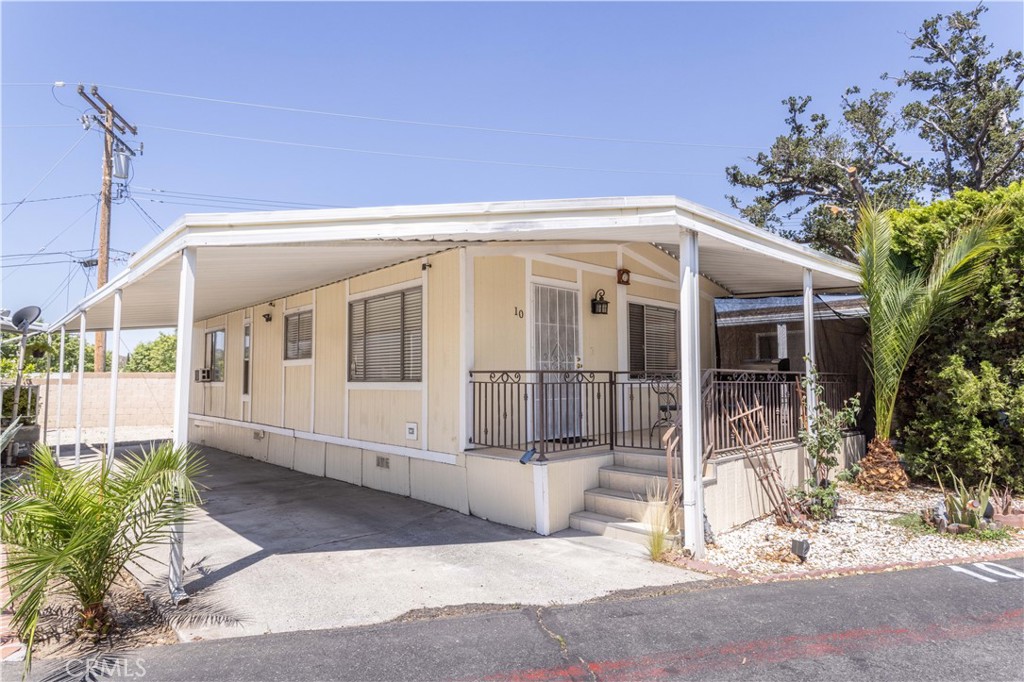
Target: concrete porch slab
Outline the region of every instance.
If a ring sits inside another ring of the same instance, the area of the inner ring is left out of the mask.
[[[380,623],[415,609],[472,604],[536,604],[575,603],[617,591],[706,579],[702,574],[651,562],[639,545],[571,530],[547,537],[481,520],[423,502],[300,473],[213,449],[204,449],[209,469],[203,480],[205,507],[185,531],[186,589],[192,598],[190,604],[175,608],[168,605],[165,568],[152,562],[136,573],[148,593],[165,607],[180,638],[185,641]],[[156,557],[165,558],[166,548],[157,548]]]

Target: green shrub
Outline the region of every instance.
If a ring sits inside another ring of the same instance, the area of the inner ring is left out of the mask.
[[[1012,215],[1005,248],[992,259],[985,284],[922,342],[905,372],[896,410],[896,431],[903,442],[903,455],[912,476],[926,479],[935,466],[944,471],[946,467],[973,481],[992,476],[995,485],[1024,490],[1024,398],[1024,264],[1024,184],[1020,182],[987,192],[964,190],[953,198],[926,206],[913,206],[892,214],[895,248],[918,264],[927,263],[938,246],[958,226],[1000,207]]]
[[[802,513],[815,520],[829,520],[836,517],[839,499],[839,493],[834,481],[824,486],[811,485],[805,490],[795,490],[792,495]]]

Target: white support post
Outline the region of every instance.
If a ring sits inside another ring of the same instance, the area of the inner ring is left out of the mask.
[[[61,432],[62,424],[62,407],[65,353],[66,328],[62,325],[60,329],[60,339],[58,365],[58,388],[56,410],[56,431],[55,456],[58,466],[60,466],[60,454],[62,442]]]
[[[780,360],[789,358],[788,339],[788,329],[786,323],[777,323],[776,327],[777,345],[777,355]]]
[[[119,368],[119,357],[121,322],[122,306],[122,290],[117,288],[114,292],[113,307],[113,330],[111,348],[112,353],[111,366],[108,426],[108,439],[106,457],[106,467],[113,466],[116,437],[116,417]]]
[[[808,424],[812,423],[813,418],[816,413],[817,396],[814,390],[814,373],[816,369],[815,343],[814,332],[814,306],[813,275],[811,269],[805,269],[803,275],[803,298],[804,328],[805,368],[808,387],[806,392],[807,414]]]
[[[704,558],[704,518],[700,390],[700,323],[698,237],[695,232],[683,229],[680,234],[680,258],[679,262],[680,294],[680,375],[681,455],[683,471],[683,503],[684,547],[689,550],[694,558]]]
[[[80,316],[79,351],[76,418],[75,465],[77,468],[81,462],[82,429],[83,417],[84,383],[84,374],[87,324],[86,323],[86,312],[82,309]]]
[[[176,371],[174,405],[173,442],[175,447],[188,446],[188,414],[193,342],[195,277],[196,267],[196,250],[194,246],[182,250],[177,328]],[[180,520],[173,525],[170,541],[168,587],[172,603],[176,605],[186,603],[189,598],[183,586],[184,559],[183,555],[184,523]]]

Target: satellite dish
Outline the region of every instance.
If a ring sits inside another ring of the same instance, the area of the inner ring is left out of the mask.
[[[29,327],[38,319],[41,314],[41,308],[37,306],[26,306],[15,312],[11,319],[12,325],[17,328],[20,332],[24,333],[28,331]]]

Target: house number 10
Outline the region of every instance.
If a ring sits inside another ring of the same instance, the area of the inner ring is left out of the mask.
[[[520,319],[523,319],[525,314],[523,310],[518,308],[518,306],[514,306],[514,317],[516,317]]]

